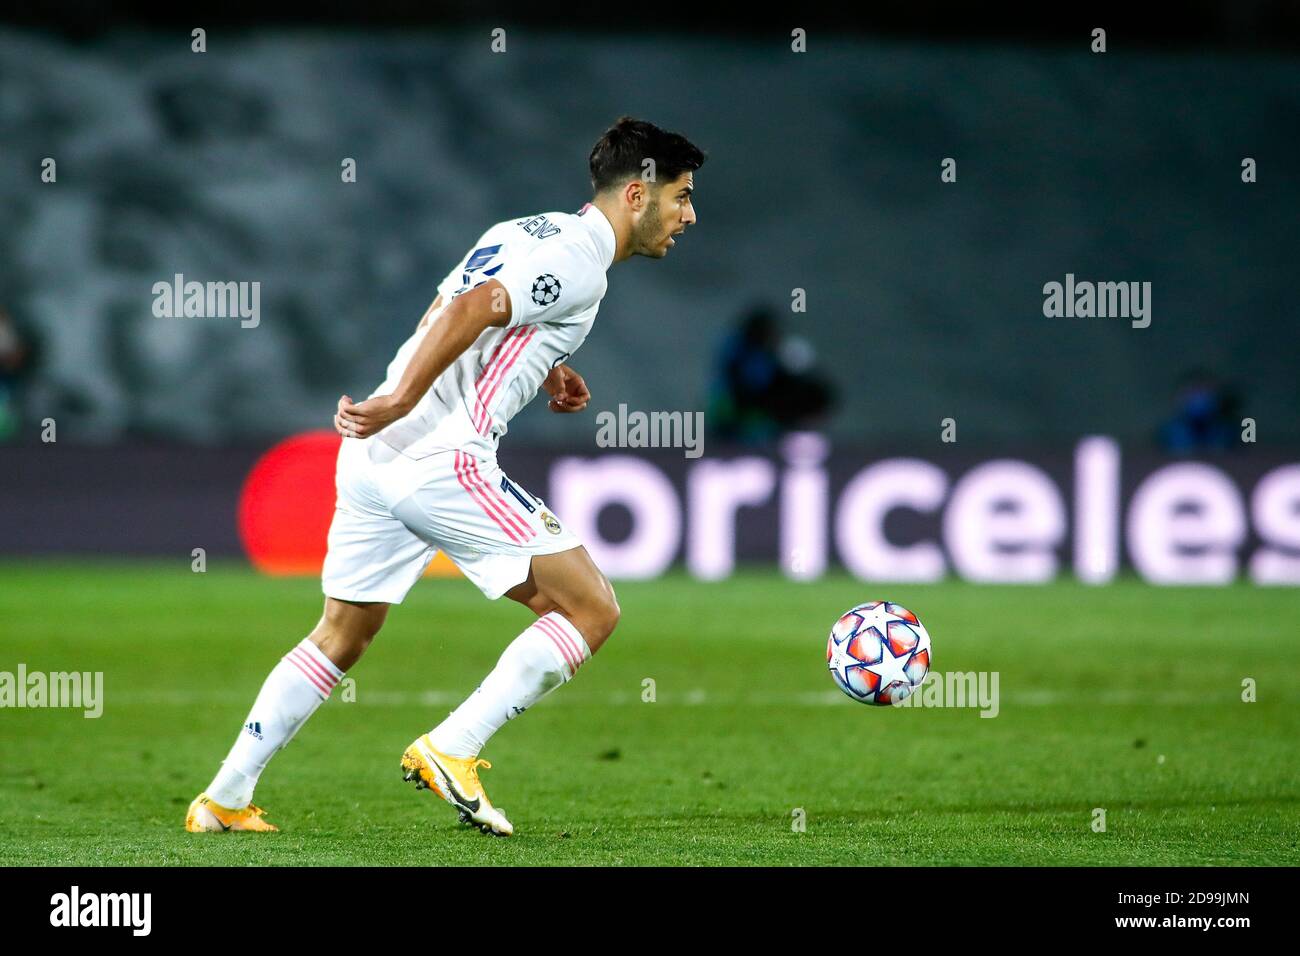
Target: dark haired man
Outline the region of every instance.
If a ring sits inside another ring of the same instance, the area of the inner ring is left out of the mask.
[[[272,756],[291,739],[376,636],[391,604],[400,603],[440,548],[492,600],[504,594],[532,610],[538,618],[506,648],[494,669],[453,713],[409,746],[400,760],[405,780],[433,790],[482,832],[510,836],[514,826],[487,798],[479,778],[479,753],[495,730],[570,679],[611,634],[621,614],[613,590],[584,547],[539,500],[503,474],[496,461],[496,448],[510,418],[544,388],[552,412],[581,412],[591,399],[583,379],[565,363],[586,339],[604,294],[608,266],[637,255],[661,259],[695,217],[692,179],[706,155],[682,136],[626,116],[603,134],[589,156],[594,198],[575,214],[548,212],[498,223],[485,232],[439,286],[436,298],[388,368],[387,380],[364,402],[341,396],[333,424],[344,438],[336,467],[338,495],[323,574],[324,614],[314,630],[272,669],[216,779],[190,804],[187,831],[275,830],[251,801],[255,784]]]

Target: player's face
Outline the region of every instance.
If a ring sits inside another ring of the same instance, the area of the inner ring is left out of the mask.
[[[635,227],[635,254],[658,258],[663,258],[675,243],[675,236],[679,235],[690,225],[696,222],[696,215],[692,204],[693,182],[693,172],[687,171],[670,183],[665,184],[651,191],[650,198]]]

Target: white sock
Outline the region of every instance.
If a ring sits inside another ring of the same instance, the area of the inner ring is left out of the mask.
[[[216,776],[205,792],[214,802],[229,809],[240,809],[250,804],[256,783],[272,756],[285,746],[298,730],[326,699],[343,674],[313,642],[305,638],[281,660],[267,677],[245,722],[244,727]]]
[[[557,612],[550,612],[540,617],[506,648],[495,667],[472,695],[429,734],[436,749],[455,757],[476,757],[491,736],[509,720],[519,715],[554,689],[572,678],[580,666],[591,657],[591,652],[583,637],[569,621]]]

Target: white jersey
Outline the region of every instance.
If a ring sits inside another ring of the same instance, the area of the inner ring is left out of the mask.
[[[510,295],[511,317],[507,327],[490,327],[439,376],[409,414],[378,433],[377,438],[408,457],[419,459],[442,451],[457,450],[491,460],[511,418],[535,396],[551,368],[567,360],[586,339],[606,290],[606,272],[613,260],[616,242],[612,225],[596,207],[589,204],[576,214],[550,212],[499,223],[490,228],[438,286],[443,303],[438,313],[403,344],[388,367],[386,380],[371,396],[393,393],[419,344],[452,299],[493,278],[500,282]]]

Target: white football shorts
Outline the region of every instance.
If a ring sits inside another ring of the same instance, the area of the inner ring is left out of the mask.
[[[567,551],[581,544],[537,498],[509,479],[495,462],[457,451],[443,452],[413,460],[375,438],[342,440],[336,468],[336,508],[328,536],[328,551],[322,574],[322,589],[327,596],[346,601],[400,603],[441,549],[487,597],[494,600],[527,578],[532,556]]]

